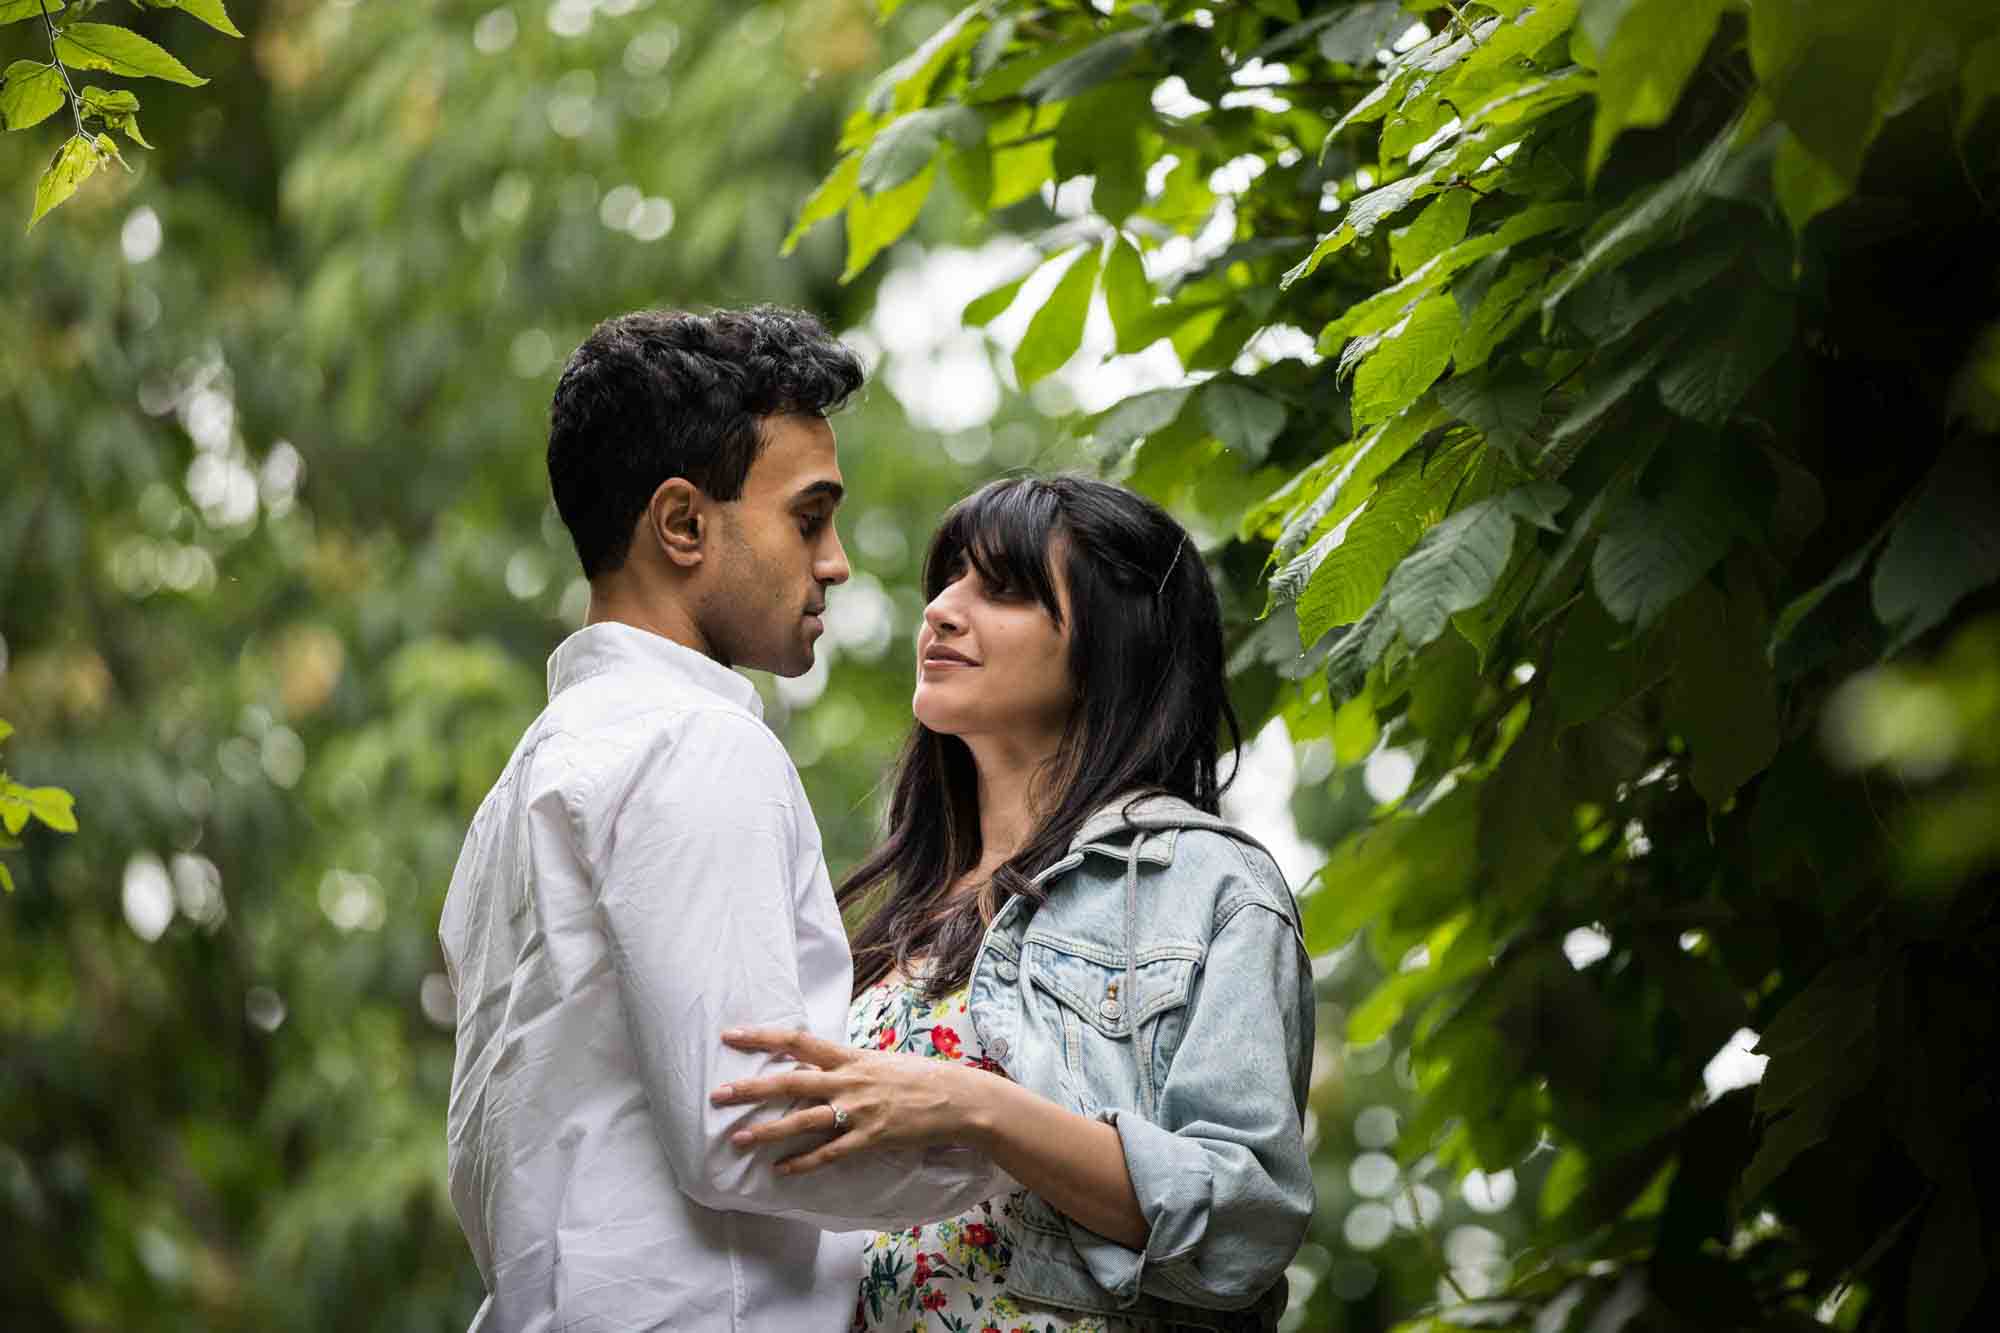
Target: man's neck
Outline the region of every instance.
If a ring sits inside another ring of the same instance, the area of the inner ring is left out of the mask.
[[[585,624],[620,623],[651,632],[717,661],[705,636],[685,607],[673,600],[641,595],[629,582],[600,579],[593,582]]]

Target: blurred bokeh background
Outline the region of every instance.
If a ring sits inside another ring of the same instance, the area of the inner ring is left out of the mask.
[[[866,81],[947,20],[948,10],[911,2],[881,25],[869,0],[231,1],[242,43],[168,13],[115,13],[212,80],[198,90],[146,85],[143,149],[25,234],[33,178],[60,137],[52,123],[0,143],[0,677],[11,772],[75,792],[82,833],[30,837],[0,919],[0,1319],[9,1329],[459,1329],[478,1304],[478,1281],[445,1196],[442,1128],[452,1043],[434,925],[467,818],[543,698],[543,659],[580,619],[585,596],[542,471],[546,403],[558,366],[597,319],[631,307],[780,301],[820,311],[876,368],[870,392],[837,423],[853,497],[841,521],[857,574],[835,597],[819,666],[796,682],[759,682],[813,797],[837,876],[875,831],[877,786],[906,725],[918,558],[933,519],[953,499],[1000,470],[1080,463],[1056,419],[1179,375],[1168,349],[1015,391],[1006,353],[1021,327],[962,328],[962,303],[1027,263],[1008,230],[1047,226],[1052,200],[1031,197],[991,226],[941,191],[890,261],[844,287],[838,229],[820,229],[787,259],[779,247]],[[1440,1256],[1471,1284],[1502,1255],[1517,1181],[1482,1177],[1451,1197],[1408,1185],[1388,1149],[1409,1096],[1409,1069],[1388,1040],[1343,1050],[1338,1003],[1376,980],[1365,953],[1324,960],[1323,1049],[1315,1105],[1324,1217],[1315,1264],[1361,1329],[1428,1297]],[[1332,759],[1272,733],[1251,749],[1232,805],[1303,877],[1394,771],[1325,783]],[[32,23],[0,28],[0,58],[39,56]],[[1450,1224],[1419,1240],[1415,1215]]]

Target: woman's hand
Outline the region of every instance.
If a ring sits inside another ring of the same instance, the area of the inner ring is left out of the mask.
[[[860,1050],[820,1040],[805,1031],[751,1029],[724,1031],[722,1041],[735,1049],[787,1055],[803,1066],[796,1070],[727,1084],[710,1093],[714,1106],[767,1102],[812,1101],[819,1103],[731,1135],[732,1144],[747,1149],[809,1133],[834,1133],[834,1107],[846,1113],[847,1128],[816,1149],[780,1161],[777,1169],[784,1174],[806,1173],[858,1151],[970,1142],[977,1136],[972,1116],[983,1101],[980,1081],[995,1080],[995,1076],[959,1064],[909,1055]]]

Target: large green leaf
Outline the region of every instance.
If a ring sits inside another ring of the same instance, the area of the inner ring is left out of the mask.
[[[1154,293],[1138,251],[1126,237],[1117,233],[1109,240],[1100,278],[1108,312],[1118,339],[1117,349],[1121,354],[1141,350],[1152,338],[1140,343],[1150,326],[1150,316],[1154,308]]]
[[[1385,333],[1379,346],[1363,361],[1355,377],[1352,412],[1358,426],[1389,418],[1419,398],[1447,368],[1462,322],[1456,303],[1447,295],[1434,295],[1419,303],[1401,322]]]
[[[1755,584],[1745,571],[1732,569],[1727,597],[1707,581],[1699,582],[1675,606],[1663,625],[1670,662],[1666,707],[1667,723],[1688,743],[1693,786],[1713,809],[1724,805],[1746,781],[1764,769],[1776,754],[1779,740],[1776,688],[1765,649],[1770,618]]]
[[[934,162],[908,181],[878,195],[871,196],[857,190],[849,199],[846,210],[847,262],[840,280],[850,281],[864,271],[877,254],[908,231],[921,212],[936,177],[936,166]]]
[[[1041,308],[1035,313],[1014,353],[1013,363],[1019,383],[1025,387],[1062,367],[1079,349],[1100,263],[1100,251],[1093,245],[1079,251]]]
[[[1469,191],[1449,191],[1437,197],[1407,226],[1395,229],[1389,234],[1393,269],[1400,274],[1407,274],[1443,250],[1464,239],[1474,199]]]
[[[1729,0],[1597,0],[1588,7],[1594,12],[1619,11],[1609,36],[1593,38],[1599,43],[1597,104],[1588,159],[1588,174],[1594,180],[1616,137],[1627,128],[1653,127],[1665,122],[1679,100],[1684,87],[1705,52]]]
[[[1486,289],[1477,305],[1469,314],[1454,350],[1454,360],[1461,373],[1482,367],[1496,348],[1538,311],[1538,292],[1553,266],[1546,258],[1516,261]]]
[[[1337,522],[1363,502],[1378,478],[1432,429],[1441,423],[1444,414],[1434,399],[1424,399],[1335,452],[1340,462],[1309,499],[1304,498],[1287,517],[1273,553],[1273,561],[1287,562],[1328,524]]]
[[[1247,383],[1227,377],[1220,377],[1207,383],[1201,391],[1201,404],[1204,420],[1215,437],[1251,463],[1262,462],[1269,452],[1271,443],[1284,428],[1288,412],[1283,404]]]
[[[822,221],[840,214],[853,198],[859,186],[859,175],[863,154],[858,150],[846,154],[807,199],[796,222],[784,240],[781,253],[789,256],[812,227]]]
[[[1657,498],[1631,494],[1608,515],[1591,562],[1592,585],[1606,609],[1619,620],[1642,630],[1685,594],[1719,561],[1736,537],[1738,526],[1727,496],[1712,475],[1692,470],[1673,488]]]
[[[77,69],[99,70],[127,77],[153,77],[188,86],[201,86],[209,81],[195,74],[168,52],[150,40],[128,29],[106,24],[78,22],[63,28],[56,42],[56,53],[65,64]]]
[[[0,0],[0,25],[33,18],[38,20],[45,12],[51,16],[60,13],[65,9],[66,0],[21,0]]]
[[[1110,34],[1044,70],[1026,83],[1021,91],[1031,102],[1060,102],[1073,98],[1123,74],[1142,50],[1150,29],[1134,28]]]
[[[239,38],[243,35],[233,22],[227,12],[223,0],[153,0],[156,5],[163,3],[184,12],[226,35]]]
[[[1193,390],[1175,387],[1143,392],[1114,404],[1095,419],[1091,432],[1105,454],[1112,454],[1171,425],[1179,417]]]
[[[1388,616],[1409,648],[1424,646],[1441,633],[1451,615],[1479,605],[1490,596],[1512,553],[1516,521],[1525,521],[1552,531],[1558,529],[1554,517],[1568,503],[1569,492],[1557,483],[1540,481],[1470,505],[1431,528],[1388,578],[1381,598]]]
[[[106,161],[115,156],[115,147],[108,153],[105,147],[112,142],[101,134],[94,139],[74,134],[62,146],[37,182],[29,228],[75,193],[76,189]]]
[[[1368,236],[1383,222],[1399,213],[1417,199],[1438,190],[1453,164],[1448,160],[1434,161],[1431,166],[1357,197],[1347,206],[1335,228],[1319,237],[1312,251],[1281,278],[1280,288],[1284,289],[1314,272],[1325,258],[1344,248],[1358,238]]]
[[[1055,133],[1054,166],[1058,180],[1085,174],[1093,177],[1092,210],[1115,226],[1121,223],[1145,201],[1146,164],[1140,137],[1141,128],[1152,116],[1149,86],[1138,82],[1107,83],[1077,95],[1066,108]]]
[[[1760,0],[1750,8],[1750,59],[1759,81],[1759,94],[1774,106],[1778,115],[1817,160],[1845,183],[1858,180],[1863,156],[1883,122],[1883,106],[1896,61],[1906,53],[1882,23],[1882,10],[1870,0]]]
[[[868,195],[881,195],[913,179],[931,165],[946,140],[964,146],[975,144],[983,137],[986,122],[978,111],[961,105],[920,109],[901,117],[879,131],[861,158],[857,183]]]
[[[19,131],[39,123],[62,108],[67,96],[61,73],[54,65],[21,59],[7,66],[4,84],[0,84],[0,128]]]
[[[1891,631],[1890,653],[1895,652],[1940,623],[1966,595],[2000,579],[2000,485],[1991,441],[1963,440],[1946,449],[1909,506],[1891,530],[1871,583],[1872,605],[1879,620]]]
[[[1359,620],[1380,595],[1391,572],[1448,506],[1466,468],[1467,452],[1459,449],[1435,461],[1409,456],[1383,476],[1372,497],[1343,523],[1272,577],[1273,595],[1289,590],[1298,597],[1298,623],[1301,646],[1310,648],[1331,628]]]
[[[1711,299],[1704,310],[1705,320],[1690,331],[1660,371],[1657,384],[1661,402],[1678,415],[1712,426],[1721,424],[1747,392],[1796,341],[1796,307],[1793,298],[1754,283],[1736,300]]]

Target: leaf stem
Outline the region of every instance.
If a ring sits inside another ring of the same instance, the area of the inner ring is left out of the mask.
[[[78,137],[88,140],[80,110],[80,100],[67,70],[56,50],[57,34],[45,0],[37,0],[50,46],[51,59],[63,82]]]

